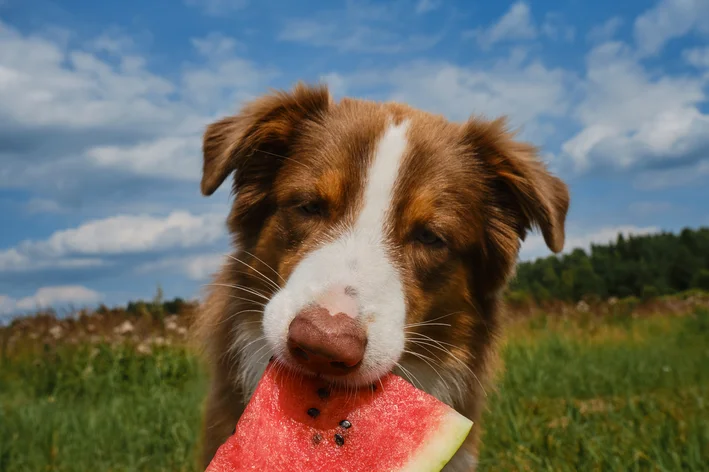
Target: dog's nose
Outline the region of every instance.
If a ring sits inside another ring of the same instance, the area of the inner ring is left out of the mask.
[[[311,305],[299,312],[289,326],[288,339],[288,349],[295,360],[305,368],[315,373],[331,375],[345,375],[357,369],[363,358],[367,342],[366,331],[355,315],[349,312],[338,311],[332,314],[333,303],[323,304]]]

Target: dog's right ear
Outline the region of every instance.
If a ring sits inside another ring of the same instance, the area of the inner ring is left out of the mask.
[[[203,173],[201,183],[201,193],[206,196],[213,194],[230,174],[235,171],[240,174],[251,166],[251,161],[258,158],[258,150],[264,155],[276,157],[286,152],[286,148],[305,120],[318,120],[331,104],[331,97],[325,85],[310,86],[299,83],[289,92],[276,92],[259,98],[246,104],[238,115],[224,118],[208,126],[203,137]],[[274,168],[273,163],[269,164],[252,166],[254,171]]]

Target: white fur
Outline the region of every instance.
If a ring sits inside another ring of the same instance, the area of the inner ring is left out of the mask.
[[[239,356],[239,368],[235,378],[237,385],[244,385],[243,394],[244,403],[248,402],[265,370],[270,358],[273,354],[272,347],[268,344],[257,325],[252,324],[238,324],[235,326],[234,341],[231,347],[230,355],[235,355]]]
[[[400,165],[408,145],[406,135],[409,123],[405,122],[398,125],[390,125],[379,142],[367,173],[363,204],[353,227],[339,238],[320,247],[308,255],[297,265],[284,288],[277,293],[265,307],[263,321],[264,334],[275,353],[284,359],[288,359],[286,344],[289,325],[299,311],[309,304],[315,303],[333,287],[350,286],[356,290],[355,298],[360,316],[367,320],[368,342],[358,377],[348,381],[360,384],[372,382],[390,370],[398,362],[404,348],[404,331],[406,304],[401,278],[387,251],[385,234],[392,205],[393,191],[399,175]]]

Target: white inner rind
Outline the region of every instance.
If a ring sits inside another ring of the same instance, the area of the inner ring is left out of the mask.
[[[440,472],[461,446],[473,426],[473,422],[451,408],[442,418],[439,427],[436,431],[432,431],[427,441],[409,460],[407,464],[395,472]]]

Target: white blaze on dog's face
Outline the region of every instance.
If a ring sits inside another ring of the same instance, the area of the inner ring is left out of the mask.
[[[391,255],[390,233],[391,219],[394,215],[393,198],[402,160],[407,149],[408,121],[389,123],[374,150],[364,177],[364,190],[354,224],[343,227],[333,239],[324,243],[305,256],[296,266],[282,289],[269,301],[264,310],[263,327],[264,334],[276,353],[287,358],[288,329],[296,314],[309,305],[315,304],[326,307],[331,314],[343,313],[360,318],[366,326],[367,344],[359,371],[355,377],[357,382],[371,382],[392,369],[401,357],[405,343],[406,303],[402,277]]]
[[[428,392],[457,391],[460,397],[475,388],[497,328],[496,301],[513,269],[521,239],[532,226],[540,227],[548,246],[557,253],[563,246],[565,217],[569,200],[565,184],[548,173],[530,146],[515,141],[501,123],[473,119],[461,124],[402,105],[347,99],[334,103],[325,88],[299,86],[292,92],[265,96],[247,105],[239,115],[211,124],[205,135],[202,192],[210,195],[233,172],[235,197],[228,223],[238,249],[221,272],[221,279],[234,289],[228,294],[233,350],[239,354],[241,375],[252,388],[272,352],[283,362],[351,384],[371,383],[399,363],[414,373]]]

